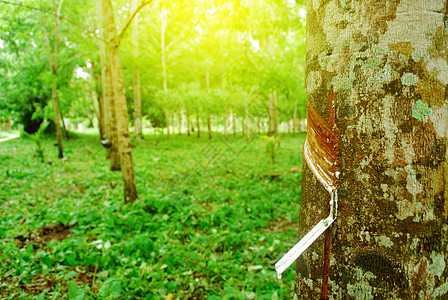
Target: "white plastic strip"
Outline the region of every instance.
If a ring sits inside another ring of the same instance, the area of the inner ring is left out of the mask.
[[[330,213],[328,217],[322,220],[316,225],[291,249],[274,265],[276,269],[278,278],[281,279],[283,273],[290,265],[294,263],[301,254],[331,225],[335,220],[337,216],[337,190],[335,189],[329,194],[331,195],[330,206]]]

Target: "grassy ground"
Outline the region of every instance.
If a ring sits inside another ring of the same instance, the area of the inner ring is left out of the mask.
[[[286,271],[282,280],[276,278],[274,264],[296,241],[300,193],[300,173],[289,171],[294,167],[301,169],[301,148],[305,136],[283,136],[274,166],[265,148],[267,142],[256,138],[249,144],[242,138],[231,138],[227,143],[218,135],[211,142],[206,138],[175,136],[168,142],[164,136],[147,136],[144,141],[135,142],[136,146],[133,151],[137,187],[140,199],[131,205],[123,206],[121,174],[108,171],[108,163],[96,135],[80,135],[64,144],[67,161],[57,160],[53,139],[44,139],[46,156],[52,163],[42,163],[34,156],[35,148],[32,141],[22,138],[0,143],[0,298],[13,299],[260,299],[291,299],[293,291],[293,267]]]

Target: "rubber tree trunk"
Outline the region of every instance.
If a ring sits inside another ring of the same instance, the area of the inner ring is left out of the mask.
[[[138,17],[135,17],[133,21],[132,32],[133,54],[134,67],[133,70],[133,80],[134,110],[135,134],[136,139],[143,139],[142,128],[142,112],[141,95],[140,72],[139,65],[140,61],[139,52],[139,22]],[[132,0],[131,7],[131,11],[135,11],[138,6],[137,0]]]
[[[190,136],[190,114],[188,110],[187,110],[186,114],[187,124],[187,135]]]
[[[168,90],[167,86],[166,53],[165,36],[168,23],[167,14],[165,10],[161,17],[161,60],[162,64],[163,82],[163,89],[165,93],[166,98],[166,94]],[[170,131],[169,127],[170,125],[169,116],[169,112],[167,107],[165,107],[165,116],[167,132],[167,139],[171,138],[170,137]],[[165,98],[164,101],[165,105],[167,105],[167,99]]]
[[[298,125],[297,112],[297,102],[294,106],[293,119],[293,131],[294,135],[296,134]]]
[[[269,96],[269,128],[268,135],[273,135],[277,133],[278,131],[278,112],[277,99],[277,95],[276,91],[273,91]]]
[[[171,138],[170,137],[170,115],[168,109],[165,109],[165,119],[166,123],[167,135],[167,139]],[[165,101],[166,103],[166,100]]]
[[[103,139],[109,139],[113,147],[106,149],[106,158],[110,160],[110,171],[116,171],[120,170],[118,147],[118,140],[114,105],[115,104],[111,78],[110,63],[107,57],[105,44],[101,41],[99,43],[101,68],[102,96],[104,111],[103,119],[104,117]],[[102,5],[101,1],[97,1],[98,26],[101,30],[101,36],[104,37],[103,28],[103,20]]]
[[[245,107],[245,123],[246,138],[249,143],[251,139],[250,133],[249,120],[248,104],[246,104]]]
[[[212,133],[211,118],[212,118],[211,113],[208,113],[207,122],[208,131],[209,139],[212,139]]]
[[[111,0],[102,0],[106,32],[106,37],[110,62],[110,66],[113,91],[114,91],[114,105],[116,114],[116,118],[118,142],[118,148],[121,167],[122,176],[124,184],[124,202],[127,203],[134,201],[138,198],[137,192],[134,179],[134,171],[133,167],[131,146],[130,142],[129,129],[126,100],[124,93],[124,85],[120,59],[119,54],[119,45],[117,37]]]
[[[307,26],[306,91],[310,104],[328,121],[328,102],[331,86],[335,92],[336,127],[339,133],[340,172],[338,189],[339,197],[338,217],[331,227],[331,255],[327,298],[332,299],[447,299],[448,295],[448,149],[448,66],[446,53],[447,43],[447,0],[355,1],[307,1]],[[298,259],[296,267],[295,299],[320,299],[323,269],[323,237],[321,237]],[[303,163],[302,197],[300,205],[300,237],[304,236],[317,222],[327,215],[325,189],[314,177],[307,165]]]
[[[42,17],[44,33],[44,36],[48,53],[49,63],[50,68],[53,76],[52,79],[52,96],[54,112],[54,118],[56,130],[57,139],[58,143],[58,157],[63,159],[63,149],[62,134],[60,116],[60,110],[59,105],[57,85],[58,71],[58,57],[60,30],[60,13],[63,1],[64,0],[59,0],[58,3],[54,0],[53,4],[55,20],[54,41],[53,50],[50,44],[49,35],[45,20],[44,15],[42,11]]]
[[[197,138],[200,138],[200,120],[199,111],[196,115],[196,119],[197,131]]]
[[[107,109],[108,119],[109,121],[106,127],[108,128],[108,135],[112,146],[107,153],[110,160],[110,171],[117,171],[121,170],[118,144],[119,143],[118,139],[117,126],[115,104],[115,95],[112,82],[111,72],[111,68],[110,63],[107,63],[106,74],[106,93],[108,101],[107,102],[108,106]]]
[[[236,137],[236,131],[235,116],[233,109],[231,109],[230,114],[230,121],[234,137],[235,135]]]
[[[226,114],[226,107],[224,107],[224,113],[223,111],[224,119],[224,130],[225,140],[228,140],[228,118]]]

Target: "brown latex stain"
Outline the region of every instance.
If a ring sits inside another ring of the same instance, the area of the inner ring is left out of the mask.
[[[319,174],[315,174],[317,178],[322,178],[329,177],[331,181],[328,184],[336,187],[338,180],[335,173],[340,169],[337,164],[339,157],[338,147],[339,141],[337,133],[334,129],[335,116],[334,109],[334,94],[332,89],[330,99],[330,112],[329,123],[324,120],[308,101],[307,107],[307,120],[308,124],[307,129],[307,141],[310,149],[312,149],[310,158],[312,161],[313,165],[317,165],[320,167]]]

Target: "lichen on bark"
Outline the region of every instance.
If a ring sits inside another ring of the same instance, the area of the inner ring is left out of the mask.
[[[340,0],[322,1],[307,1],[307,98],[324,118],[328,119],[328,99],[332,85],[336,95],[336,126],[340,133],[340,156],[339,211],[338,218],[332,228],[332,261],[330,273],[329,299],[403,299],[439,297],[448,294],[448,272],[444,265],[448,258],[448,124],[448,95],[447,0],[344,1]],[[323,262],[323,239],[318,239],[297,263],[295,292],[301,300],[319,298]],[[327,214],[325,191],[305,164],[303,168],[300,222],[300,238]]]

